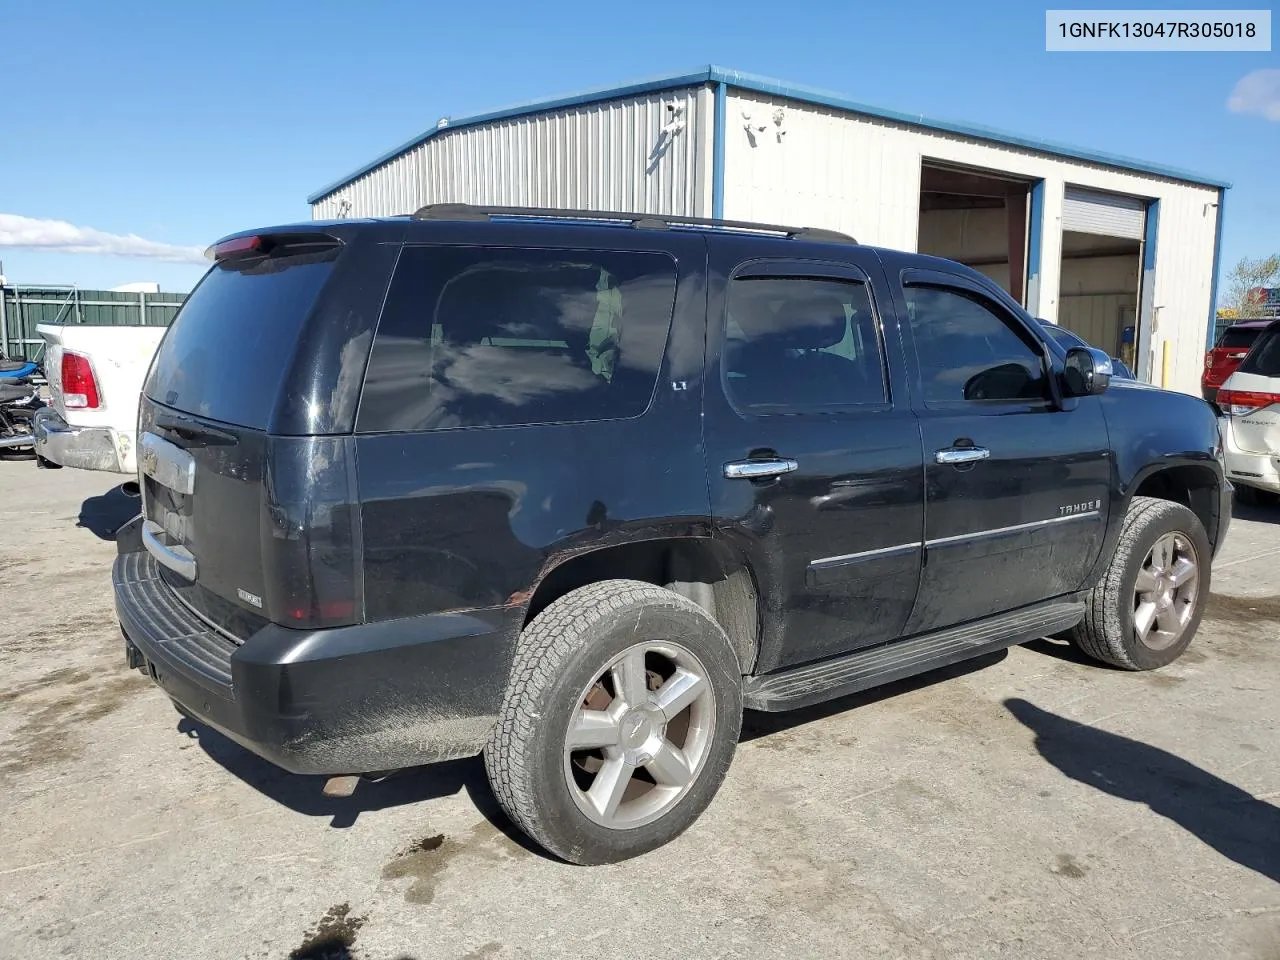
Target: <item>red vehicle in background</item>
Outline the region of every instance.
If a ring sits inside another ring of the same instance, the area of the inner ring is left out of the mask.
[[[1222,384],[1237,368],[1258,336],[1270,324],[1269,318],[1236,322],[1225,329],[1213,347],[1206,354],[1202,382],[1202,394],[1204,399],[1215,406],[1218,391]]]

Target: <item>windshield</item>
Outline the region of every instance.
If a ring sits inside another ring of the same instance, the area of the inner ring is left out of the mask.
[[[1225,349],[1248,349],[1254,342],[1261,331],[1255,327],[1229,327],[1223,333],[1216,346]]]
[[[144,392],[158,403],[203,417],[255,429],[266,429],[306,316],[333,268],[334,252],[316,253],[225,261],[214,266],[187,299],[160,345]]]

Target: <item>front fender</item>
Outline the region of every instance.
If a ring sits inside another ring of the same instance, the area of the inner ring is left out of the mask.
[[[1193,471],[1214,486],[1211,515],[1205,528],[1216,555],[1230,522],[1230,491],[1219,456],[1218,424],[1210,406],[1200,398],[1155,388],[1138,382],[1114,381],[1102,398],[1112,446],[1112,474],[1110,486],[1110,519],[1102,550],[1085,586],[1094,585],[1108,566],[1123,527],[1124,519],[1134,496],[1157,475],[1171,471]]]

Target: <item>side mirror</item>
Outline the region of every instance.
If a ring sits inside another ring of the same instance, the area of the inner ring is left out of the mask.
[[[1085,396],[1102,394],[1108,388],[1112,375],[1112,363],[1110,358],[1104,351],[1089,347],[1074,347],[1068,350],[1063,371],[1064,392],[1069,396]]]

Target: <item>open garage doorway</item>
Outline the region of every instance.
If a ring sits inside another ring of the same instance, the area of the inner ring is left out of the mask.
[[[1058,322],[1091,344],[1122,360],[1132,369],[1136,369],[1137,314],[1141,274],[1141,242],[1064,230],[1063,239]]]
[[[997,172],[958,167],[927,159],[922,162],[917,250],[922,253],[948,258],[970,266],[994,280],[1025,307],[1027,300],[1027,254],[1028,250],[1031,180]]]
[[[1062,248],[1058,317],[1059,324],[1133,369],[1138,369],[1141,343],[1140,300],[1142,288],[1146,215],[1146,202],[1138,198],[1094,192],[1068,186],[1064,196]]]

